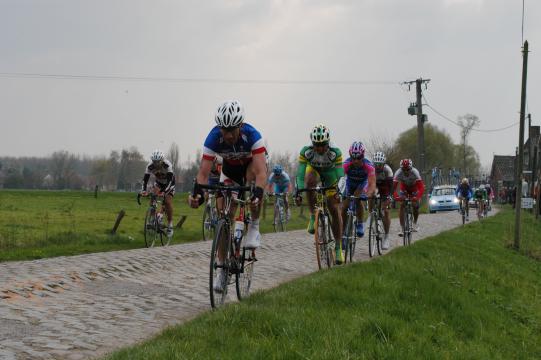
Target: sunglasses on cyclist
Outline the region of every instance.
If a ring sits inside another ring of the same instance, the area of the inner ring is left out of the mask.
[[[363,158],[365,156],[358,154],[352,154],[350,155],[352,159],[359,160]]]

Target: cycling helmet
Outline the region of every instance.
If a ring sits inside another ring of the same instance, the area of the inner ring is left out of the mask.
[[[373,161],[376,164],[384,164],[386,161],[386,157],[384,153],[380,151],[378,151],[374,154]]]
[[[411,159],[404,159],[400,161],[400,168],[402,169],[406,169],[411,170],[413,166],[413,163]]]
[[[276,164],[273,168],[273,173],[277,176],[281,175],[283,170],[282,166],[278,164]]]
[[[467,178],[463,178],[462,180],[462,184],[468,184],[469,182]]]
[[[483,184],[482,183],[479,187],[480,190],[484,190],[485,189],[485,185]]]
[[[151,161],[155,162],[160,161],[162,161],[164,158],[164,154],[161,150],[157,149],[153,151],[150,157]]]
[[[218,127],[223,128],[230,128],[239,127],[243,123],[244,119],[244,109],[241,103],[235,100],[226,101],[218,107],[215,116],[215,121]]]
[[[330,139],[330,133],[327,127],[323,125],[319,124],[321,125],[316,125],[313,129],[310,135],[310,136],[312,143],[317,144],[328,143]]]
[[[365,151],[365,147],[363,143],[359,141],[355,141],[350,147],[349,149],[349,153],[352,158],[356,158],[359,159],[364,157]]]

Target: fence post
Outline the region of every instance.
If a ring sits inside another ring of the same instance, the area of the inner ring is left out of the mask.
[[[176,225],[176,228],[180,229],[187,218],[187,216],[186,215],[182,215],[180,219]]]
[[[117,218],[114,225],[113,230],[112,228],[111,233],[113,236],[116,232],[119,226],[121,221],[125,215],[125,213],[124,209],[121,209],[117,216]]]

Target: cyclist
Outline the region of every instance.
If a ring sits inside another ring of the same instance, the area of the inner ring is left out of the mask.
[[[403,237],[404,231],[404,222],[405,224],[404,213],[405,207],[403,201],[406,195],[410,197],[412,201],[414,222],[412,231],[418,231],[419,227],[417,223],[419,212],[419,201],[422,197],[425,187],[424,183],[418,170],[413,167],[413,163],[411,159],[404,159],[400,161],[400,167],[395,173],[393,181],[393,193],[396,201],[402,201],[399,214],[402,232],[398,234]],[[400,183],[400,194],[397,193],[398,183]]]
[[[479,214],[484,214],[484,206],[487,199],[487,193],[485,189],[485,185],[481,184],[474,192],[472,197],[476,200],[478,207],[477,211],[479,216]]]
[[[164,193],[164,199],[166,215],[168,223],[166,233],[168,237],[173,237],[173,208],[172,201],[175,191],[175,176],[173,172],[173,168],[171,162],[165,159],[164,153],[157,148],[151,155],[150,158],[151,162],[147,164],[142,183],[142,187],[140,194],[144,196],[148,196],[147,187],[151,175],[154,175],[155,181],[152,192],[156,193],[160,192]]]
[[[274,194],[281,194],[285,193],[284,200],[284,204],[287,216],[287,220],[289,221],[291,216],[289,206],[288,199],[288,195],[292,187],[288,173],[284,170],[280,164],[276,164],[273,168],[272,172],[268,179],[268,184],[267,191],[270,192],[273,185],[274,185]]]
[[[489,183],[485,184],[485,189],[487,193],[487,202],[486,207],[487,205],[487,210],[490,211],[491,209],[491,200],[492,200],[494,196],[492,190],[492,189]]]
[[[205,196],[204,191],[196,184],[206,184],[213,165],[213,161],[217,156],[221,156],[223,160],[220,178],[220,183],[243,186],[255,182],[255,187],[250,200],[250,208],[252,220],[248,227],[244,247],[254,249],[260,247],[259,217],[260,207],[267,179],[266,172],[264,141],[259,131],[249,124],[244,122],[245,112],[242,104],[234,99],[220,104],[215,115],[216,126],[210,132],[205,140],[203,154],[199,171],[197,175],[193,191],[194,196],[190,195],[188,200],[191,207],[198,208],[204,201]],[[217,292],[223,290],[223,274],[220,267],[214,283],[214,288]],[[218,263],[223,260],[225,249],[221,249],[218,255]],[[223,198],[217,198],[217,206],[223,209]],[[236,213],[233,207],[232,216]]]
[[[350,147],[349,152],[350,157],[344,162],[344,172],[346,176],[345,189],[345,198],[342,204],[342,219],[346,219],[350,201],[348,197],[352,195],[359,197],[360,196],[365,199],[375,194],[376,184],[375,170],[373,165],[364,155],[366,150],[364,144],[359,141],[354,141]],[[364,237],[364,226],[363,222],[364,214],[364,207],[358,200],[356,209],[358,221],[356,227],[356,232],[359,237]]]
[[[376,181],[376,185],[381,201],[381,207],[383,210],[383,222],[385,234],[382,245],[382,249],[385,250],[389,249],[390,243],[389,245],[390,217],[390,213],[389,208],[391,199],[390,197],[393,186],[393,172],[390,166],[386,162],[386,157],[384,153],[379,151],[374,154],[373,161],[375,167]],[[370,203],[370,209],[374,205],[372,200]]]
[[[471,187],[467,178],[463,178],[461,182],[457,187],[455,191],[455,196],[459,199],[460,203],[460,209],[462,210],[463,204],[465,201],[465,206],[466,216],[465,220],[469,222],[469,201],[473,196],[473,191]]]
[[[311,145],[306,146],[301,149],[299,157],[299,164],[296,179],[297,189],[301,190],[307,187],[311,188],[317,186],[318,175],[324,188],[325,187],[337,185],[339,179],[344,176],[344,172],[342,160],[342,154],[340,149],[330,144],[330,133],[327,127],[323,125],[316,125],[310,133]],[[328,207],[332,218],[331,225],[332,231],[335,239],[342,239],[342,221],[339,197],[336,190],[328,190],[326,193]],[[315,233],[314,225],[315,219],[314,208],[316,200],[316,194],[308,191],[307,195],[309,207],[311,213],[307,231],[311,234]],[[341,245],[341,241],[336,241],[336,260],[337,264],[343,263]],[[297,205],[301,205],[302,197],[297,193],[295,197]]]

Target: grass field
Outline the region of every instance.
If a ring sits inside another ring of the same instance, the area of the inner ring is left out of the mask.
[[[0,261],[35,259],[56,256],[144,247],[143,224],[148,199],[139,206],[136,201],[136,194],[119,192],[101,193],[95,199],[93,192],[72,191],[11,191],[1,190],[0,195]],[[175,195],[174,201],[175,213],[175,225],[180,218],[180,214],[188,216],[181,229],[176,229],[172,243],[195,241],[202,239],[201,223],[203,207],[196,210],[190,208],[187,204],[187,193]],[[299,208],[294,208],[292,219],[288,225],[288,229],[299,229],[306,227],[306,219],[299,216]],[[272,206],[268,206],[266,219],[261,224],[262,233],[272,231]],[[115,236],[110,234],[118,213],[123,208],[126,213]]]
[[[505,210],[495,217],[435,236],[371,261],[320,272],[283,285],[273,290],[255,294],[241,304],[233,304],[217,311],[209,312],[182,326],[171,327],[155,338],[135,347],[125,349],[111,355],[110,360],[129,359],[332,359],[541,359],[541,263],[508,248],[508,229],[514,218],[510,210]]]

